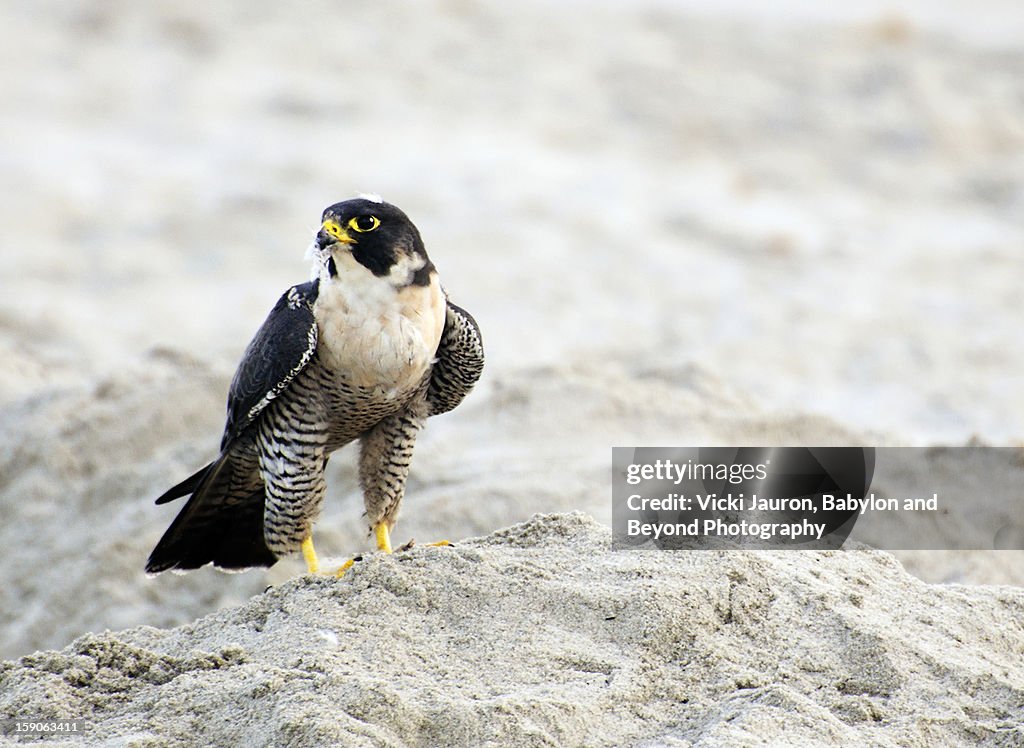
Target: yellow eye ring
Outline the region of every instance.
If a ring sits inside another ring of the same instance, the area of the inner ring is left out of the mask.
[[[362,215],[351,218],[347,225],[354,231],[360,233],[366,233],[377,229],[381,224],[379,218],[373,215]]]

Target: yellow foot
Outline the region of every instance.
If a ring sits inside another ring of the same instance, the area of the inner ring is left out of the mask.
[[[390,538],[390,531],[388,527],[385,523],[380,523],[374,527],[374,531],[378,548],[377,549],[390,555],[393,551]],[[347,561],[338,568],[334,574],[337,578],[341,578],[345,573],[349,569],[357,562],[362,560],[362,556],[356,556]],[[434,543],[426,544],[431,547],[451,546],[452,544],[446,540],[442,540]],[[400,551],[408,550],[415,546],[415,540],[410,540],[398,549]]]
[[[319,563],[311,535],[302,541],[301,547],[304,558],[307,564],[308,573],[313,574],[317,574],[319,570]]]
[[[447,547],[453,545],[449,540],[442,540],[436,542],[425,544],[425,547]],[[403,545],[397,550],[401,551],[406,551],[416,546],[416,542],[415,539],[411,539]]]
[[[378,550],[388,554],[393,553],[390,538],[390,531],[387,523],[381,522],[374,527],[374,531]],[[361,560],[362,556],[357,556],[343,563],[336,571],[335,576],[340,579],[350,567],[351,568],[356,562]]]
[[[349,568],[351,568],[356,562],[361,560],[362,556],[357,556],[353,558],[348,560],[338,568],[334,574],[335,578],[341,578]]]

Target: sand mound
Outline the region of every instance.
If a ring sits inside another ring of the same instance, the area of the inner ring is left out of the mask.
[[[342,580],[304,576],[268,590],[245,604],[167,631],[148,627],[83,636],[63,650],[35,653],[0,669],[0,716],[78,717],[91,723],[90,731],[71,743],[91,744],[100,739],[141,746],[176,741],[207,745],[743,745],[765,740],[824,745],[1020,744],[1024,734],[1018,719],[1024,690],[1024,590],[930,586],[910,576],[886,553],[867,551],[820,553],[614,552],[607,529],[581,514],[546,515],[449,549],[425,548],[364,561]]]
[[[223,423],[224,400],[232,368],[204,365],[181,353],[161,350],[139,359],[131,368],[77,388],[52,389],[0,409],[0,503],[5,520],[0,526],[8,583],[0,588],[0,658],[11,659],[38,649],[58,648],[84,632],[148,624],[170,628],[222,607],[238,605],[270,584],[282,582],[305,569],[300,559],[285,560],[268,573],[257,571],[228,576],[209,568],[185,576],[167,575],[151,581],[141,572],[147,555],[181,506],[154,507],[153,498],[213,457]],[[486,534],[540,512],[583,510],[610,524],[609,444],[653,443],[670,439],[682,420],[694,424],[695,438],[727,440],[746,434],[755,442],[843,440],[842,433],[823,419],[768,420],[737,401],[717,379],[695,368],[675,373],[672,383],[650,371],[608,365],[530,369],[511,376],[494,375],[454,414],[432,419],[418,443],[403,513],[395,534],[397,542]],[[332,457],[328,479],[330,494],[316,532],[321,554],[341,556],[370,548],[355,468],[354,450],[346,449]]]
[[[282,583],[305,569],[300,559],[286,559],[270,570],[225,575],[208,567],[190,574],[147,579],[141,571],[147,555],[180,506],[154,507],[154,497],[212,457],[219,436],[230,365],[211,366],[163,349],[140,359],[129,369],[78,388],[52,389],[0,409],[0,421],[9,434],[0,434],[0,547],[9,549],[4,562],[8,583],[0,587],[0,658],[11,659],[39,649],[59,648],[84,632],[147,625],[174,627],[221,608],[239,605],[271,584]],[[864,439],[819,416],[766,414],[699,365],[667,369],[640,357],[627,366],[604,361],[491,374],[457,412],[431,420],[418,442],[403,513],[395,533],[398,542],[487,534],[537,513],[582,510],[604,524],[611,524],[610,445],[672,444],[684,428],[691,442],[707,444],[859,444]],[[328,479],[330,490],[315,536],[322,555],[340,557],[371,548],[355,473],[354,451],[346,448],[331,458]],[[1022,582],[1021,552],[970,554],[901,554],[910,571],[931,581]]]

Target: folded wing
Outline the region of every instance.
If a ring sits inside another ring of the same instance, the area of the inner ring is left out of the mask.
[[[469,313],[449,301],[447,305],[445,326],[437,352],[437,359],[433,366],[426,396],[430,410],[428,415],[435,415],[447,412],[460,404],[481,376],[484,364],[484,353],[482,339],[478,325]]]
[[[156,546],[146,565],[147,572],[154,573],[170,569],[194,569],[211,562],[222,568],[242,568],[272,565],[277,559],[265,545],[263,537],[264,486],[259,474],[255,424],[270,402],[282,393],[311,360],[317,345],[317,328],[312,309],[319,288],[315,281],[290,288],[280,299],[248,347],[230,385],[226,424],[218,458],[156,499],[159,505],[191,493],[190,498]]]

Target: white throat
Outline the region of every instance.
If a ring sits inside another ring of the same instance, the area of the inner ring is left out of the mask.
[[[328,249],[314,264],[314,276],[320,279],[318,298],[314,309],[319,328],[318,354],[323,362],[340,377],[353,385],[378,389],[387,396],[396,397],[418,386],[434,357],[442,334],[445,317],[445,302],[436,273],[431,273],[430,284],[423,286],[411,285],[412,276],[426,264],[423,258],[403,257],[386,276],[377,276],[355,259],[349,251],[336,249],[333,253]],[[327,268],[328,257],[333,257],[338,274],[332,278]]]

